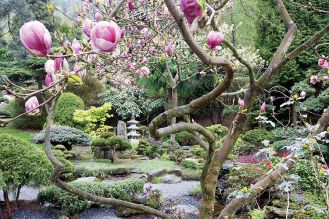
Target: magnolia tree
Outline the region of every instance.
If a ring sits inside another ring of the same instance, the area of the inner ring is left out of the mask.
[[[48,157],[55,167],[50,180],[59,187],[82,198],[101,204],[108,204],[136,209],[163,218],[171,218],[171,216],[158,210],[145,206],[111,198],[103,198],[78,189],[60,179],[65,167],[54,155],[51,148],[49,133],[53,122],[55,101],[67,84],[82,84],[89,68],[94,68],[96,73],[90,76],[108,78],[111,85],[116,88],[134,86],[138,77],[148,77],[156,59],[165,62],[169,59],[175,60],[181,68],[195,62],[205,72],[212,72],[220,78],[220,84],[209,93],[182,106],[177,106],[162,113],[151,121],[149,126],[151,135],[156,139],[182,131],[193,132],[198,142],[208,152],[201,178],[202,198],[199,217],[203,219],[213,218],[217,180],[221,169],[241,133],[255,99],[264,92],[273,76],[289,62],[305,50],[315,46],[316,42],[329,31],[329,24],[291,51],[287,52],[297,33],[297,26],[291,18],[282,0],[274,1],[287,29],[286,33],[268,65],[262,68],[261,74],[255,74],[255,65],[241,53],[241,48],[236,48],[225,38],[225,34],[221,32],[219,23],[223,11],[230,7],[231,1],[179,0],[151,0],[147,1],[119,0],[115,1],[85,0],[78,12],[79,16],[76,22],[86,35],[83,41],[63,42],[61,50],[57,54],[52,54],[52,38],[46,27],[38,21],[28,22],[21,27],[20,36],[22,43],[31,54],[49,58],[45,65],[45,87],[39,90],[30,90],[16,85],[5,78],[6,84],[1,87],[19,98],[26,99],[26,114],[38,114],[41,107],[45,107],[48,115],[45,137],[45,149]],[[190,115],[213,100],[222,96],[231,95],[227,91],[237,74],[237,65],[246,69],[245,73],[249,80],[248,86],[240,93],[245,97],[239,101],[239,110],[220,148],[215,148],[216,137],[203,127],[189,119]],[[292,152],[281,161],[283,162],[270,171],[258,182],[250,187],[244,195],[235,198],[221,211],[219,218],[232,217],[239,208],[255,198],[267,188],[273,186],[280,177],[299,160],[298,153]],[[326,111],[308,137],[311,140],[327,126],[329,119],[329,110]],[[328,70],[328,56],[319,57],[319,67]],[[266,113],[266,102],[261,104],[261,113]],[[42,101],[37,99],[36,94],[43,95]],[[175,123],[175,118],[181,118],[183,122]],[[174,80],[181,80],[178,75]],[[172,125],[166,123],[172,120]]]

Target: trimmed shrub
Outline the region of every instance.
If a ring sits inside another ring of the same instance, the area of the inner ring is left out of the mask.
[[[132,148],[132,145],[123,138],[119,136],[112,136],[114,137],[110,137],[106,142],[106,145],[111,147],[118,151],[124,151]]]
[[[139,141],[137,149],[137,153],[140,155],[144,155],[146,150],[147,150],[148,147],[150,147],[150,143],[145,139],[139,139]]]
[[[181,162],[181,166],[187,169],[198,169],[199,167],[199,165],[194,162],[190,160],[184,160]]]
[[[206,158],[207,154],[207,153],[204,148],[203,148],[199,145],[195,145],[191,147],[189,151],[192,155],[201,156],[202,158]]]
[[[73,145],[88,145],[92,139],[88,134],[78,129],[72,128],[72,127],[56,125],[51,126],[50,138],[51,142],[54,146],[59,144],[63,145],[67,148],[65,149],[71,150]],[[44,143],[44,140],[45,130],[44,130],[32,137],[32,139],[33,143],[38,144]]]
[[[91,146],[94,147],[99,147],[106,146],[106,139],[102,138],[97,138],[93,139],[93,141],[91,142]]]
[[[107,131],[103,132],[100,136],[100,138],[108,139],[109,138],[114,136],[116,135],[112,132]]]
[[[7,127],[11,128],[28,129],[42,129],[44,124],[46,121],[46,116],[47,116],[43,108],[40,110],[41,114],[39,115],[31,116],[27,115],[21,116],[21,117],[10,122]],[[15,98],[17,99],[12,101],[5,107],[5,111],[10,113],[10,117],[15,117],[25,112],[25,105],[24,107],[25,102],[24,100]]]
[[[97,79],[92,77],[88,77],[84,80],[84,84],[79,86],[69,85],[66,87],[66,91],[69,92],[73,93],[81,98],[85,104],[86,107],[95,106],[96,104],[96,106],[100,104],[98,100],[99,100],[98,96],[103,92],[104,92],[105,88],[104,83]]]
[[[184,131],[176,133],[175,138],[175,139],[179,144],[180,145],[187,146],[185,145],[191,146],[189,145],[194,145],[198,143],[195,138],[193,134],[187,131]]]
[[[69,184],[74,187],[90,193],[95,195],[107,198],[114,198],[127,201],[131,201],[136,195],[142,193],[144,189],[144,182],[139,179],[131,179],[114,183],[104,182],[87,182],[83,181],[79,182],[73,182]],[[78,213],[90,207],[93,203],[87,200],[82,199],[55,186],[50,186],[42,189],[38,195],[38,199],[43,203],[48,202],[53,204],[58,207],[66,209],[71,215]]]
[[[270,132],[263,129],[255,129],[248,131],[244,134],[243,134],[241,138],[245,141],[255,145],[257,146],[261,146],[263,140],[267,140],[271,141],[275,140],[274,135]]]
[[[209,131],[221,138],[225,137],[227,135],[228,131],[227,127],[224,126],[220,124],[215,124],[217,125],[211,125],[213,126],[206,127]]]
[[[72,93],[64,93],[60,95],[56,104],[55,111],[55,123],[59,124],[60,125],[64,125],[72,127],[79,127],[75,121],[73,119],[73,113],[77,110],[83,110],[84,108],[84,103],[82,99],[78,96]]]

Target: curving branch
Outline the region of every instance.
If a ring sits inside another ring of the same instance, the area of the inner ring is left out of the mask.
[[[133,203],[112,198],[108,198],[100,197],[84,191],[76,188],[65,182],[59,179],[61,175],[65,168],[65,165],[58,160],[54,155],[51,148],[50,137],[50,128],[53,123],[54,113],[56,99],[55,97],[52,101],[50,108],[47,106],[48,110],[47,125],[45,132],[45,151],[48,158],[54,166],[54,169],[51,175],[50,179],[54,184],[62,189],[83,199],[89,200],[99,204],[104,204],[117,206],[121,206],[137,210],[142,211],[148,214],[153,215],[166,219],[170,219],[170,217],[162,212],[144,205],[138,204]]]

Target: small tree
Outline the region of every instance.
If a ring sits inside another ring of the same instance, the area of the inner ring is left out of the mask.
[[[8,218],[12,218],[11,205],[9,199],[9,191],[16,191],[16,201],[18,201],[19,197],[20,190],[23,185],[30,183],[37,184],[41,184],[46,182],[50,173],[52,166],[42,150],[31,144],[25,141],[10,135],[2,134],[0,137],[0,187],[3,191],[3,197],[7,208]]]

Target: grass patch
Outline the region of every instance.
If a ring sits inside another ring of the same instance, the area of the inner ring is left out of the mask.
[[[33,133],[28,131],[18,130],[20,129],[8,128],[0,128],[0,134],[9,134],[18,138],[22,139],[26,141],[31,142],[32,136]],[[43,144],[33,144],[38,146],[40,147],[43,147]]]
[[[183,168],[182,171],[182,179],[185,180],[200,180],[202,172],[202,170],[200,169],[195,170],[191,169]]]
[[[124,163],[117,163],[113,164],[108,160],[98,160],[94,161],[90,160],[74,161],[75,169],[74,175],[77,177],[84,177],[89,176],[104,177],[108,175],[113,175],[121,173],[129,173],[133,169],[137,169],[143,173],[147,173],[162,169],[166,169],[168,171],[175,169],[176,165],[175,162],[171,161],[155,159],[156,160],[129,160]]]

